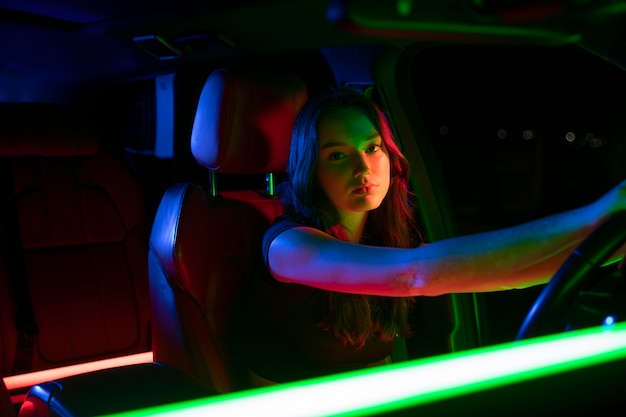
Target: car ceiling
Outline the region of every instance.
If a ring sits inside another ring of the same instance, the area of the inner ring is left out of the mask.
[[[10,85],[25,84],[27,80],[73,84],[166,71],[180,64],[181,59],[163,59],[145,52],[141,39],[149,39],[145,43],[147,48],[154,48],[157,38],[176,48],[187,61],[202,59],[221,59],[231,56],[242,56],[322,44],[324,38],[336,41],[343,33],[328,23],[326,35],[319,26],[320,19],[325,20],[325,3],[307,1],[307,18],[289,19],[285,17],[298,15],[296,3],[288,1],[265,1],[235,0],[230,2],[154,0],[101,1],[59,0],[2,0],[0,4],[0,36],[7,41],[0,43],[0,78]],[[280,26],[282,31],[271,30]]]
[[[80,24],[91,24],[119,18],[137,13],[157,10],[179,4],[194,3],[190,1],[174,1],[152,0],[148,1],[138,0],[132,2],[120,0],[93,1],[58,0],[54,1],[36,0],[29,1],[17,0],[6,0],[1,3],[4,9],[23,14],[24,19],[34,19],[38,16],[55,20]]]
[[[5,41],[0,44],[0,87],[6,89],[18,85],[50,83],[62,86],[167,72],[184,62],[219,60],[338,45],[381,42],[407,45],[415,41],[459,41],[467,42],[514,41],[548,43],[552,41],[565,42],[583,33],[582,45],[621,65],[624,48],[622,38],[623,16],[626,12],[625,2],[606,0],[519,0],[458,0],[381,2],[377,1],[263,0],[71,0],[0,0],[0,35]],[[558,3],[564,7],[556,11],[532,16],[517,14],[527,20],[512,22],[518,33],[505,33],[506,13],[517,4],[530,5],[536,10],[549,10],[542,6]],[[340,5],[339,18],[329,22],[329,5]],[[412,8],[409,14],[399,17],[400,5]]]

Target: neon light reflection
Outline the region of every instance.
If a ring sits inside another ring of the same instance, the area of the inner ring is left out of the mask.
[[[117,414],[116,417],[138,417],[143,416],[182,417],[203,415],[224,417],[228,416],[283,417],[364,416],[440,400],[491,388],[537,378],[626,358],[626,323],[619,323],[609,327],[598,327],[467,351],[390,365],[383,367],[347,373],[341,375],[314,379],[203,399]]]

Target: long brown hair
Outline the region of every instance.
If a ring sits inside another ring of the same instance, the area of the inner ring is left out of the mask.
[[[293,132],[287,171],[288,179],[279,189],[288,214],[339,239],[348,240],[336,210],[323,191],[315,174],[318,156],[317,122],[324,115],[340,108],[354,107],[363,111],[381,136],[383,144],[390,158],[391,176],[389,191],[380,206],[369,212],[361,244],[406,248],[417,246],[420,235],[414,219],[412,200],[408,185],[409,177],[409,164],[396,143],[389,123],[379,106],[359,92],[348,88],[332,89],[308,101],[301,110],[296,120]],[[368,338],[375,337],[389,341],[398,335],[407,336],[411,332],[407,322],[409,310],[414,300],[410,297],[386,297],[325,291],[324,309],[320,327],[330,332],[346,346],[362,347]]]

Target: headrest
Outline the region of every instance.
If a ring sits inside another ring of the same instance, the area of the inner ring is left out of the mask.
[[[260,72],[256,73],[231,73],[225,70],[217,70],[207,78],[198,102],[191,138],[191,151],[197,162],[208,169],[231,174],[261,174],[271,172],[283,172],[286,167],[292,130],[297,113],[307,99],[307,90],[303,81],[293,74]]]
[[[84,116],[75,109],[68,106],[56,104],[25,103],[3,103],[0,107],[0,156],[81,156],[95,154],[100,149],[97,139],[88,128]]]

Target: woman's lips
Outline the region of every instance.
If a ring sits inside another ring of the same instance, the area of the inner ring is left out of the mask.
[[[373,191],[376,186],[374,185],[369,184],[354,189],[353,192],[354,193],[360,195],[364,195],[369,194]]]

